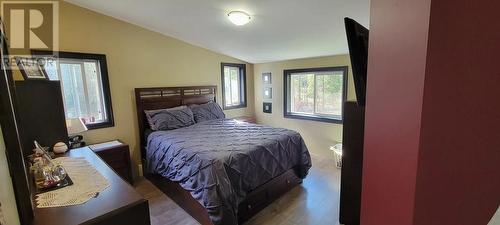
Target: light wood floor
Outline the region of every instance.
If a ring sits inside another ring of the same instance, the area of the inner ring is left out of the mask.
[[[301,185],[293,189],[248,221],[245,225],[338,225],[339,200],[340,180],[340,171],[334,165],[333,159],[322,159],[325,157],[312,156],[313,161],[313,165],[308,176]],[[179,207],[170,199],[146,179],[136,182],[136,190],[149,200],[151,219],[152,225],[195,225],[199,223]]]

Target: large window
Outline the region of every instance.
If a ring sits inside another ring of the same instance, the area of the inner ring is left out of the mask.
[[[289,70],[284,70],[284,117],[291,118],[304,119],[329,122],[338,123],[342,123],[343,116],[342,111],[343,104],[346,98],[346,87],[347,67],[330,67],[326,68],[317,68]]]
[[[223,108],[228,109],[243,108],[247,106],[246,103],[246,68],[245,64],[237,64],[221,63],[222,83]]]
[[[59,52],[54,53],[56,57],[51,60],[46,60],[44,67],[48,75],[50,80],[59,80],[61,83],[66,119],[81,118],[89,129],[93,129],[114,126],[108,79],[106,61],[105,55],[79,53]],[[44,55],[48,52],[39,51],[35,51],[35,55]]]

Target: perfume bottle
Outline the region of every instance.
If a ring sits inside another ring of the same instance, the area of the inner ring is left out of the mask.
[[[44,176],[42,163],[39,161],[34,163],[32,167],[33,175],[35,182],[36,186],[39,187],[43,187],[43,183],[45,182],[45,176]]]
[[[55,165],[52,160],[48,152],[40,145],[35,140],[35,147],[36,145],[35,154],[36,155],[35,162],[35,182],[39,188],[45,189],[53,187],[57,185],[66,178],[67,174],[65,169],[60,165]]]

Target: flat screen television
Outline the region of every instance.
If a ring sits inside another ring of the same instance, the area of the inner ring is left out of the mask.
[[[366,100],[367,71],[368,51],[369,30],[349,17],[344,18],[346,30],[352,68],[355,87],[356,96],[357,100],[357,104],[361,106],[365,106]]]

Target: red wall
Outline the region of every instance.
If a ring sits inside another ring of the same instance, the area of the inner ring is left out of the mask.
[[[500,12],[500,0],[431,0],[395,0],[372,0],[368,76],[361,225],[431,225],[486,224],[500,203]]]
[[[361,224],[366,225],[412,225],[419,144],[420,122],[424,85],[428,26],[430,6],[430,0],[371,0],[371,18],[368,75],[367,100],[365,120],[365,143],[363,173]]]
[[[500,0],[433,0],[431,7],[431,19],[429,37],[421,130],[420,151],[417,181],[415,213],[415,224],[430,225],[487,224],[500,203],[500,12]]]

